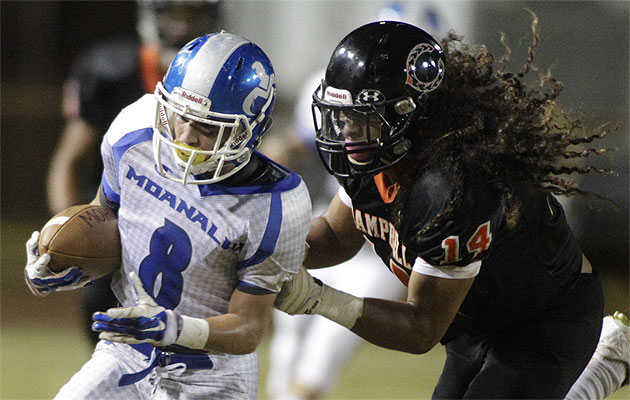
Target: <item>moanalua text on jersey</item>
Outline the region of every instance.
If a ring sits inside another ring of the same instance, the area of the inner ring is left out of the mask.
[[[172,209],[186,216],[191,222],[199,224],[200,229],[206,233],[214,241],[224,249],[230,249],[235,252],[239,252],[244,248],[244,243],[234,243],[224,236],[222,241],[218,239],[216,234],[218,229],[216,225],[212,222],[194,206],[189,206],[183,199],[179,198],[174,194],[165,189],[146,176],[136,173],[133,167],[129,165],[129,168],[125,178],[131,181],[135,181],[138,187],[142,188],[148,193],[158,200],[166,202]]]

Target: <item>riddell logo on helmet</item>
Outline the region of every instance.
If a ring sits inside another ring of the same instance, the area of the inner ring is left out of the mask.
[[[231,144],[231,147],[235,147],[242,143],[247,137],[248,135],[248,133],[246,132],[241,133],[241,134],[234,138]]]
[[[194,94],[189,93],[184,90],[182,90],[182,97],[183,97],[188,100],[192,101],[196,103],[201,104],[203,103],[203,99],[194,95]]]
[[[353,100],[351,94],[348,90],[333,88],[335,87],[327,87],[325,93],[324,99],[328,101],[344,104],[352,104]]]
[[[338,99],[343,100],[347,99],[347,95],[344,93],[336,93],[329,90],[328,89],[326,94],[331,97]]]
[[[162,126],[167,126],[168,124],[168,119],[165,111],[164,106],[160,105],[159,110],[159,116],[160,122]]]

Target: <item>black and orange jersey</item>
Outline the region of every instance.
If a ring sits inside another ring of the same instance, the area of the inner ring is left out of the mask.
[[[402,222],[397,226],[390,222],[393,204],[385,201],[373,177],[339,180],[352,202],[355,225],[361,231],[388,268],[406,285],[412,271],[444,278],[456,279],[475,276],[475,281],[460,310],[460,315],[466,316],[469,328],[482,331],[508,325],[521,318],[542,314],[554,304],[578,276],[581,265],[581,250],[568,225],[561,205],[554,197],[525,184],[518,187],[517,195],[521,204],[519,220],[514,227],[508,229],[503,210],[500,192],[496,186],[478,179],[467,177],[464,185],[461,203],[446,220],[434,219],[451,203],[453,186],[442,172],[434,170],[420,176],[409,191],[402,212]],[[435,221],[440,223],[421,236],[417,233]]]
[[[100,134],[104,134],[109,125],[122,109],[146,93],[152,93],[160,77],[156,52],[141,46],[138,41],[132,38],[121,38],[101,42],[79,57],[74,64],[70,75],[66,82],[63,101],[63,113],[65,118],[80,117],[94,126]]]
[[[80,118],[89,123],[100,136],[104,135],[111,123],[122,109],[146,93],[151,93],[160,78],[157,52],[151,48],[140,46],[138,40],[131,38],[118,38],[101,42],[92,47],[75,61],[70,74],[64,85],[62,112],[65,119]],[[93,196],[94,190],[101,180],[102,168],[95,168],[89,180],[93,185],[87,191],[89,196]],[[99,146],[93,148],[93,158],[100,163]]]

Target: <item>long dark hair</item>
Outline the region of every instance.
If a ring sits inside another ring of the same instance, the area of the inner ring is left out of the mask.
[[[421,135],[418,140],[425,145],[414,146],[402,166],[406,170],[407,188],[418,175],[431,168],[440,168],[453,183],[452,201],[434,220],[432,224],[421,231],[421,235],[440,225],[461,203],[467,173],[473,173],[496,185],[501,192],[504,215],[509,227],[518,221],[520,202],[515,193],[516,185],[526,181],[544,191],[558,195],[593,194],[580,189],[575,181],[564,174],[585,174],[591,172],[614,173],[579,161],[589,156],[603,154],[611,149],[588,147],[588,143],[605,136],[615,129],[605,125],[587,133],[578,114],[574,114],[561,107],[557,100],[564,86],[547,71],[540,71],[533,66],[534,51],[539,41],[537,16],[533,13],[532,29],[533,39],[521,69],[517,73],[506,71],[506,66],[510,59],[511,51],[502,35],[501,40],[507,52],[498,60],[482,45],[472,47],[462,42],[462,38],[451,32],[441,41],[447,58],[446,77],[429,105],[429,118],[419,121]],[[399,225],[407,195],[403,190],[397,199],[391,219]],[[525,82],[533,70],[539,74],[532,82]]]

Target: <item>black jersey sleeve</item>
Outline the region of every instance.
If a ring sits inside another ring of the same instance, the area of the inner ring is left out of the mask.
[[[404,215],[413,223],[406,224],[408,231],[402,233],[412,250],[425,262],[433,267],[450,266],[466,266],[476,261],[482,260],[492,246],[494,236],[501,226],[503,220],[500,194],[492,185],[473,179],[466,179],[461,202],[451,214],[446,217],[440,217],[450,204],[453,198],[453,186],[442,172],[432,171],[425,174],[418,179],[411,190]]]
[[[76,98],[65,98],[64,103],[78,104],[77,115],[90,123],[100,132],[104,134],[108,127],[120,110],[138,98],[144,93],[139,68],[138,44],[137,40],[128,38],[110,40],[97,44],[85,53],[75,62],[68,80],[67,85],[76,89],[67,92],[64,96],[76,96]]]

